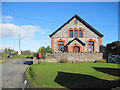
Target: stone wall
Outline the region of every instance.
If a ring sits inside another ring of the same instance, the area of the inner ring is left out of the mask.
[[[91,52],[83,53],[78,53],[68,52],[62,53],[64,52],[56,52],[54,55],[55,59],[56,57],[57,62],[60,62],[61,59],[65,58],[69,60],[70,61],[78,59],[81,61],[88,61],[92,62],[99,59],[103,59],[103,53],[92,53],[94,52],[90,53]]]
[[[50,54],[52,55],[48,55],[45,59],[39,59],[39,60],[35,58],[33,58],[33,64],[35,64],[43,62],[52,62],[56,63],[56,61],[57,63],[56,58],[55,59],[53,54]]]

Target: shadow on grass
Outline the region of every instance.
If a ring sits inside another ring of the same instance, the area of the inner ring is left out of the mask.
[[[58,72],[58,74],[55,79],[55,82],[61,85],[62,86],[70,89],[75,88],[112,88],[120,86],[120,82],[118,81],[111,81],[99,79],[93,76],[80,74],[76,74],[64,72]]]
[[[116,76],[119,76],[120,78],[120,69],[110,68],[105,68],[97,67],[93,67],[95,70],[105,73]]]

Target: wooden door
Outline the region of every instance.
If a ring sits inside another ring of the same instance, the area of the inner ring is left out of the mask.
[[[80,47],[76,46],[73,47],[73,52],[80,52]]]

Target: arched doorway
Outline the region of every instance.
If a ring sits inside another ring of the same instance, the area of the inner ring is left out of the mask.
[[[73,52],[80,52],[80,47],[76,46],[73,47]]]

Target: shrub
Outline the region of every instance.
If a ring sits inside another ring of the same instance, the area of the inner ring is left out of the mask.
[[[105,59],[99,59],[93,62],[97,62],[102,63],[107,63],[107,60]]]
[[[39,59],[39,54],[38,53],[34,53],[33,56],[33,57],[37,57],[35,58]],[[42,59],[45,59],[46,57],[42,52]]]
[[[70,62],[68,60],[64,58],[64,59],[61,60],[60,63],[65,63]]]

